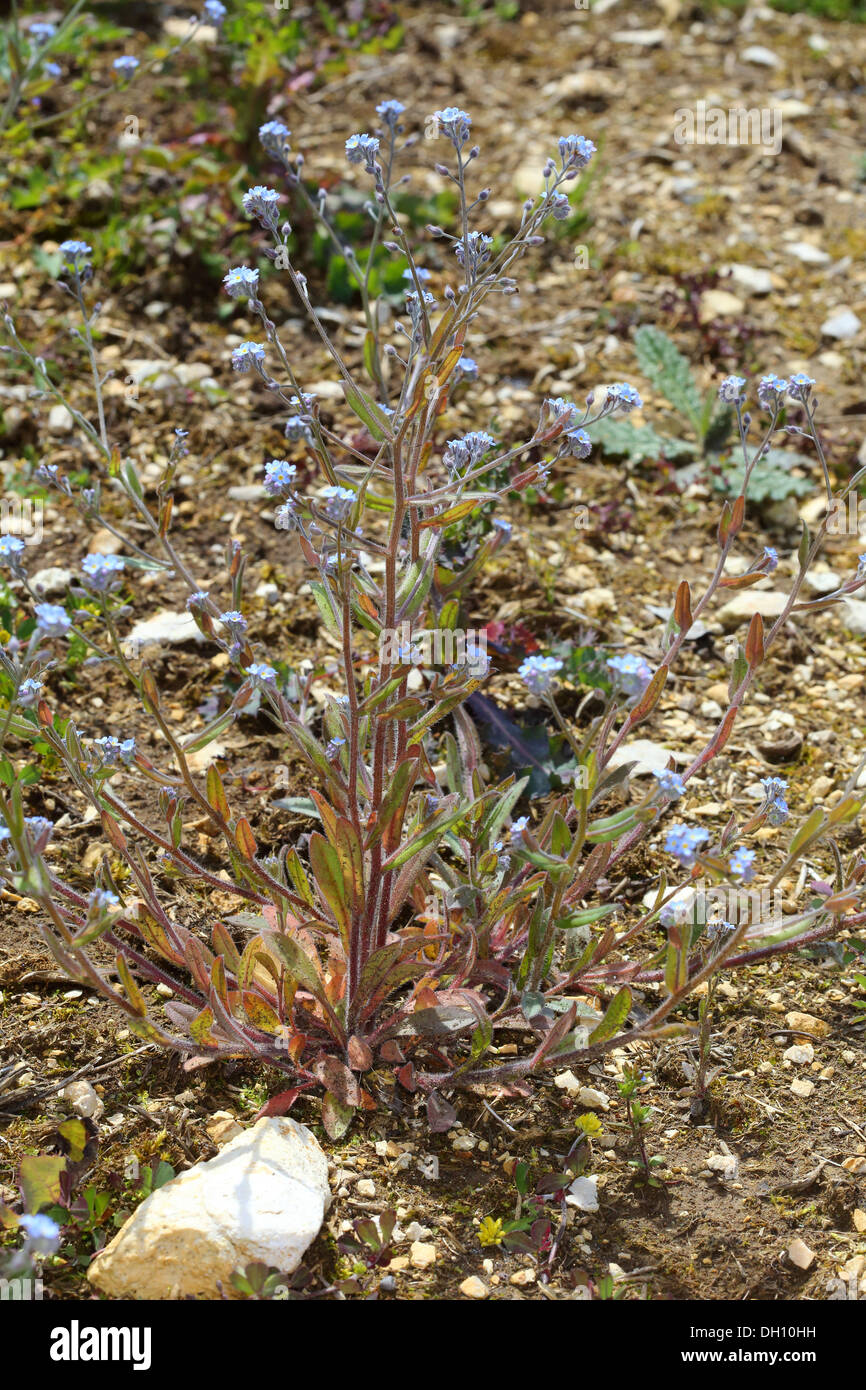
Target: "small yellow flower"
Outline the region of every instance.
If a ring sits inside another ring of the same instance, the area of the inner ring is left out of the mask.
[[[590,1113],[585,1113],[576,1118],[576,1126],[588,1137],[598,1137],[603,1131],[603,1127],[601,1122],[597,1115]]]
[[[478,1238],[482,1247],[498,1246],[502,1240],[504,1233],[502,1221],[498,1218],[484,1217],[478,1229]]]

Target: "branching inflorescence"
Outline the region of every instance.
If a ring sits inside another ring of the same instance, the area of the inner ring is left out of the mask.
[[[11,349],[67,409],[102,463],[98,483],[78,490],[50,463],[40,477],[124,541],[125,556],[89,555],[66,605],[35,602],[33,631],[0,651],[6,700],[1,736],[48,746],[98,816],[115,859],[104,858],[91,893],[78,892],[45,858],[52,823],[25,815],[25,790],[8,755],[0,764],[4,880],[38,904],[40,930],[63,971],[111,998],[140,1037],[181,1050],[192,1065],[240,1055],[260,1058],[294,1078],[295,1094],[321,1084],[328,1132],[341,1134],[358,1106],[375,1106],[362,1078],[372,1068],[393,1068],[402,1087],[426,1093],[431,1124],[446,1128],[455,1114],[442,1092],[519,1078],[543,1066],[584,1063],[628,1042],[671,1035],[681,1003],[720,967],[747,963],[862,922],[862,857],[845,863],[835,846],[836,883],[811,883],[807,907],[785,918],[701,916],[694,907],[698,876],[735,897],[754,879],[756,854],[743,839],[788,817],[783,779],[768,779],[762,807],[742,826],[732,816],[720,838],[678,820],[693,777],[724,749],[756,673],[792,612],[829,605],[866,584],[866,560],[837,593],[806,603],[799,593],[827,529],[802,533],[798,569],[783,612],[768,631],[756,613],[731,668],[728,705],[709,741],[683,772],[657,771],[645,793],[606,815],[597,809],[624,787],[632,764],[612,766],[614,754],[655,708],[690,628],[721,589],[746,589],[777,566],[770,548],[735,578],[725,568],[744,524],[749,475],[766,450],[788,398],[800,404],[823,466],[829,505],[847,497],[860,475],[835,499],[815,426],[811,380],[764,378],[757,390],[769,424],[752,451],[742,378],[726,378],[719,396],[736,409],[744,460],[742,493],[721,512],[716,569],[700,595],[682,579],[654,667],[636,652],[609,658],[605,708],[578,734],[555,702],[560,660],[531,655],[519,669],[528,690],[547,705],[573,752],[573,786],[534,825],[525,812],[526,779],[486,783],[477,732],[465,706],[490,664],[476,643],[420,682],[410,681],[424,632],[455,633],[473,575],[509,540],[508,523],[493,525],[462,570],[445,554],[445,531],[510,494],[543,484],[557,461],[590,455],[592,423],[640,408],[638,392],[620,381],[578,407],[566,398],[545,399],[531,437],[508,446],[483,429],[449,438],[449,403],[456,387],[479,377],[466,337],[488,295],[515,293],[517,262],[543,239],[544,223],[568,217],[568,186],[591,161],[596,147],[584,136],[565,135],[542,171],[543,191],[524,204],[519,229],[497,240],[474,227],[489,190],[470,195],[472,118],[457,107],[435,112],[430,127],[450,153],[436,168],[458,194],[457,230],[428,227],[458,280],[436,300],[395,208],[396,168],[407,148],[400,101],[377,106],[378,129],[348,138],[345,157],[370,187],[371,250],[363,265],[333,230],[326,193],[311,191],[285,125],[271,119],[259,134],[293,194],[322,225],[355,275],[366,325],[361,371],[334,342],[292,258],[280,192],[260,184],[243,195],[243,210],[264,229],[275,270],[286,273],[313,330],[333,360],[346,403],[370,445],[341,437],[303,387],[266,305],[258,269],[231,267],[223,285],[261,324],[260,339],[233,348],[231,367],[255,375],[286,406],[286,440],[304,447],[321,483],[303,492],[295,463],[265,460],[261,477],[288,543],[301,548],[323,624],[339,645],[345,692],[314,718],[276,654],[260,649],[245,615],[243,548],[228,544],[222,593],[205,592],[171,536],[172,486],[187,444],[178,430],[154,499],[108,437],[87,287],[92,275],[90,247],[77,239],[64,242],[65,288],[77,305],[96,401],[96,424],[70,405],[5,318]],[[223,652],[240,683],[228,706],[203,730],[183,740],[165,714],[154,674],[129,654],[123,635],[125,585],[143,567],[183,580],[195,625]],[[299,846],[262,854],[248,819],[231,804],[215,762],[201,778],[189,761],[242,717],[261,708],[309,771],[321,825]],[[48,703],[53,644],[72,636],[123,674],[163,742],[161,765],[126,736],[89,737]],[[227,876],[209,870],[184,846],[185,818],[206,816],[223,847],[231,888],[250,909],[202,934],[178,920],[157,880],[167,872],[225,892]],[[661,829],[660,855],[688,876],[670,889],[662,872],[654,905],[640,914],[604,897],[611,873],[636,845]],[[812,810],[766,885],[772,891],[798,859],[860,813],[856,774],[832,811]],[[373,252],[381,248],[406,262],[405,318],[388,338],[371,291]],[[163,823],[151,825],[125,800],[117,783],[135,777],[157,787]],[[507,1062],[493,1059],[498,1028],[534,1031],[537,1045]],[[0,554],[14,582],[29,591],[21,541],[3,537]],[[633,986],[657,984],[658,1000],[650,1016],[631,1022]],[[134,538],[103,509],[103,489],[119,494],[135,523]],[[141,981],[170,987],[167,1023],[150,1012]],[[111,984],[88,950],[97,940],[113,949],[119,985]]]

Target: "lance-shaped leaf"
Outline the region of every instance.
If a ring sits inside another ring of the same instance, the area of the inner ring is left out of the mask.
[[[748,674],[748,662],[744,648],[738,643],[737,653],[732,664],[728,690],[729,699],[733,699],[736,692]]]
[[[254,860],[257,850],[257,845],[251,827],[245,817],[240,817],[235,825],[234,838],[239,850],[246,860]]]
[[[559,930],[571,930],[589,925],[602,918],[618,911],[618,904],[604,904],[570,913],[555,920],[555,927]]]
[[[661,665],[656,671],[647,686],[643,694],[631,711],[628,721],[628,727],[632,727],[639,722],[648,717],[660,698],[666,682],[669,668],[665,665]]]
[[[588,1040],[588,1046],[592,1046],[607,1040],[618,1032],[626,1021],[632,1006],[632,994],[629,987],[625,986],[619,990],[610,1003],[601,1021],[590,1034]]]
[[[317,831],[310,836],[309,847],[310,862],[316,886],[322,898],[326,902],[339,926],[344,937],[348,936],[350,921],[347,889],[343,877],[339,855],[332,845]]]
[[[352,1122],[355,1112],[355,1107],[343,1104],[336,1096],[329,1092],[323,1097],[322,1108],[322,1120],[323,1126],[328,1136],[332,1141],[337,1142],[346,1134]]]
[[[296,849],[292,846],[286,855],[285,863],[289,876],[296,891],[312,908],[315,904],[315,897]]]
[[[240,965],[240,954],[228,930],[223,923],[217,922],[212,929],[212,940],[215,953],[223,957],[227,968],[236,976]]]
[[[788,848],[788,856],[794,856],[809,841],[818,835],[826,826],[825,816],[822,808],[816,807],[795,834]]]
[[[228,821],[230,817],[230,811],[222,781],[215,763],[211,763],[208,768],[206,778],[206,794],[208,803],[224,821]]]
[[[750,625],[745,646],[745,656],[750,669],[754,669],[762,663],[764,658],[764,628],[763,619],[760,613],[756,612],[753,616]]]
[[[316,964],[295,938],[279,933],[267,933],[264,938],[266,945],[270,951],[280,959],[292,979],[297,981],[300,986],[321,1000],[325,998],[324,984]]]
[[[688,632],[692,625],[691,592],[688,581],[684,579],[679,584],[676,596],[674,611],[674,616],[680,630],[684,633]]]
[[[189,1034],[193,1041],[204,1047],[219,1047],[220,1041],[213,1031],[215,1016],[213,1010],[207,1005],[189,1022]]]
[[[342,817],[336,821],[335,836],[335,847],[340,863],[343,881],[348,890],[350,903],[356,912],[362,910],[365,900],[363,848],[356,828],[348,818]]]
[[[310,580],[309,585],[326,628],[332,635],[339,639],[342,634],[339,618],[328,591],[320,581]]]
[[[131,973],[128,963],[122,954],[118,953],[115,958],[115,967],[123,987],[127,1000],[139,1016],[144,1017],[147,1011],[146,1001]]]
[[[441,528],[451,525],[478,510],[481,506],[495,498],[495,494],[488,492],[483,492],[464,497],[461,501],[430,517],[419,523],[419,529],[425,529],[433,527]]]
[[[444,815],[437,816],[434,820],[410,837],[404,844],[384,861],[383,869],[397,868],[406,862],[431,843],[441,839],[445,831],[467,814],[468,808],[459,806]]]
[[[573,1028],[577,1015],[577,1003],[572,1003],[568,1008],[545,1034],[540,1046],[530,1061],[530,1070],[537,1068],[547,1056],[558,1051],[563,1042]]]
[[[592,822],[587,826],[586,839],[593,843],[602,843],[612,840],[618,839],[628,833],[637,824],[637,816],[634,808],[627,808],[615,814]]]
[[[185,965],[185,960],[179,951],[171,943],[170,939],[162,924],[152,915],[143,903],[139,903],[139,908],[135,918],[135,923],[147,944],[166,960],[171,960],[172,965]]]
[[[235,722],[237,715],[235,709],[230,709],[208,725],[195,736],[187,740],[180,746],[185,754],[202,750]]]
[[[255,1027],[268,1034],[275,1035],[281,1032],[283,1026],[277,1013],[262,997],[251,991],[244,991],[241,996],[242,1007],[248,1021]]]
[[[210,952],[197,938],[190,934],[184,945],[184,961],[197,986],[207,992],[210,986],[210,973],[214,958]]]
[[[366,427],[373,438],[379,443],[391,438],[391,428],[388,418],[375,402],[359,389],[344,379],[341,383],[347,403]]]
[[[668,928],[668,942],[665,955],[664,980],[669,994],[674,994],[685,985],[688,973],[688,948],[692,933],[684,933],[677,924],[671,924]]]

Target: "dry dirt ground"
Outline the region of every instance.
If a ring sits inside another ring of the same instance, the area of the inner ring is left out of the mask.
[[[661,434],[681,428],[636,368],[631,330],[646,322],[668,329],[708,386],[729,370],[808,371],[818,380],[827,452],[837,478],[849,476],[866,434],[865,329],[849,341],[821,337],[829,313],[848,305],[866,321],[866,224],[858,164],[861,149],[866,29],[763,13],[743,28],[732,14],[683,5],[658,45],[619,41],[629,29],[668,26],[662,10],[647,4],[587,17],[568,6],[523,6],[516,20],[471,22],[447,6],[402,7],[407,37],[396,53],[358,62],[336,83],[287,95],[281,114],[323,179],[342,174],[342,140],[368,124],[376,101],[393,94],[418,118],[452,101],[472,111],[491,194],[491,221],[513,221],[557,134],[582,130],[600,144],[598,169],[585,200],[589,269],[575,264],[573,240],[551,240],[522,278],[520,298],[494,300],[466,343],[484,383],[455,406],[453,426],[516,434],[544,393],[582,398],[598,381],[633,380]],[[581,1105],[547,1077],[526,1097],[458,1097],[459,1129],[432,1136],[412,1095],[388,1097],[337,1146],[327,1141],[303,1098],[292,1114],[313,1124],[333,1161],[336,1201],[307,1261],[315,1290],[338,1272],[337,1234],[353,1216],[395,1207],[403,1230],[418,1222],[436,1262],[422,1270],[398,1247],[390,1298],[456,1298],[467,1275],[479,1275],[495,1299],[569,1298],[611,1272],[623,1298],[823,1300],[866,1267],[866,1039],[855,972],[830,953],[790,957],[722,981],[713,1024],[713,1080],[703,1114],[692,1109],[688,1042],[635,1050],[653,1113],[647,1147],[663,1159],[657,1188],[640,1182],[616,1078],[624,1057],[578,1075],[610,1099],[592,1155],[601,1206],[592,1216],[573,1211],[558,1261],[545,1285],[543,1263],[479,1245],[479,1220],[514,1215],[516,1160],[548,1172],[573,1141]],[[285,452],[280,411],[250,377],[231,378],[228,347],[256,331],[239,308],[226,323],[206,282],[165,254],[104,307],[103,359],[118,371],[109,395],[110,431],[152,478],[172,428],[188,428],[190,450],[178,497],[178,538],[206,590],[217,578],[226,537],[243,537],[249,556],[254,634],[292,666],[307,660],[326,686],[334,665],[300,566],[262,499],[229,492],[259,482],[262,459]],[[63,980],[38,938],[27,903],[3,894],[0,934],[1,1063],[23,1063],[14,1087],[0,1096],[0,1176],[8,1200],[19,1156],[47,1149],[68,1107],[53,1094],[73,1072],[93,1081],[104,1103],[89,1183],[112,1194],[104,1224],[134,1201],[127,1161],[165,1159],[177,1169],[212,1155],[215,1111],[248,1122],[281,1081],[242,1064],[184,1074],[177,1061],[138,1045],[100,1000]],[[706,577],[714,561],[717,502],[702,488],[685,497],[672,485],[668,465],[589,461],[562,472],[560,496],[513,511],[514,538],[474,592],[472,620],[525,624],[543,645],[592,631],[603,644],[645,650],[656,622],[644,605],[670,603],[679,577]],[[773,653],[734,739],[703,780],[696,817],[717,830],[759,776],[786,775],[797,815],[833,798],[863,753],[866,648],[832,611],[797,623]],[[220,766],[264,847],[310,828],[272,801],[306,789],[294,766],[277,786],[278,750],[263,723],[246,720],[223,743]],[[693,645],[645,733],[681,751],[697,750],[712,726],[712,687],[725,681],[724,635]],[[29,271],[29,241],[39,237],[39,213],[22,215],[0,251],[4,289],[24,338],[74,364],[56,291]],[[674,112],[702,97],[724,106],[788,103],[782,151],[674,144]],[[120,684],[80,669],[53,675],[51,699],[89,731],[149,738]],[[225,693],[222,661],[184,645],[153,656],[176,725],[190,732]],[[49,773],[32,791],[31,812],[70,819],[55,854],[82,883],[105,847],[79,816],[76,797]],[[26,443],[69,470],[82,466],[80,442],[48,427],[48,405],[27,405],[6,415],[5,460],[14,469]],[[329,380],[328,363],[277,277],[266,287],[269,313],[288,329],[297,374],[306,387]],[[92,548],[93,537],[72,511],[51,502],[39,566],[61,565]],[[223,393],[185,385],[123,390],[140,358],[201,364]],[[84,1270],[95,1239],[86,1230],[45,1275],[47,1298],[88,1298]],[[744,548],[777,545],[787,579],[797,531],[757,514],[749,520]],[[793,1009],[815,1016],[813,1063],[793,1066],[782,1054],[795,1041],[784,1016]],[[180,590],[142,581],[132,597],[135,618],[180,605]],[[731,263],[770,270],[774,290],[759,297],[716,273]],[[764,752],[781,726],[803,735],[795,761],[771,764]],[[338,305],[333,322],[352,361],[359,359],[358,313]],[[846,575],[856,563],[857,537],[831,540],[826,564]],[[518,681],[501,672],[491,690],[507,706],[526,704]],[[700,293],[716,288],[738,296],[721,314],[701,315]],[[417,187],[432,196],[442,187],[422,140]],[[93,143],[114,139],[118,110],[93,113]],[[230,894],[180,903],[190,914],[238,907]],[[226,266],[247,257],[248,224],[232,227]],[[785,1252],[797,1237],[815,1254],[807,1270],[797,1269]],[[728,1180],[709,1171],[707,1157],[729,1153],[739,1161]],[[759,43],[778,57],[770,69],[743,60],[743,50]],[[827,252],[825,264],[805,263],[789,250],[798,241]],[[574,502],[589,504],[596,525],[574,529]],[[630,865],[635,900],[645,891],[646,864]],[[170,136],[172,112],[156,107],[152,119]],[[375,1196],[354,1195],[360,1178],[373,1179]],[[431,247],[428,263],[438,284],[442,263]],[[793,1092],[793,1080],[813,1082],[809,1095]],[[843,848],[862,846],[862,822]],[[87,401],[82,372],[73,398]]]

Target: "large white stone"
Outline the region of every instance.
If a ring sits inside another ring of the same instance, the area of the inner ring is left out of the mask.
[[[751,619],[754,613],[760,613],[765,620],[778,618],[785,608],[789,595],[783,591],[747,589],[738,593],[723,606],[717,615],[718,619],[726,629],[736,628],[742,621]]]
[[[862,325],[860,320],[850,308],[843,308],[835,312],[822,324],[821,331],[824,336],[842,340],[846,340],[856,337]]]
[[[162,609],[149,619],[141,621],[135,625],[129,635],[129,642],[143,646],[154,644],[177,644],[190,641],[202,642],[206,639],[197,626],[191,612],[177,613]]]
[[[87,1279],[105,1294],[124,1299],[218,1298],[217,1280],[229,1298],[237,1296],[230,1281],[233,1272],[257,1261],[288,1274],[295,1270],[321,1227],[329,1196],[327,1158],[308,1128],[286,1117],[266,1117],[227,1144],[215,1158],[194,1166],[148,1196],[89,1267]]]

